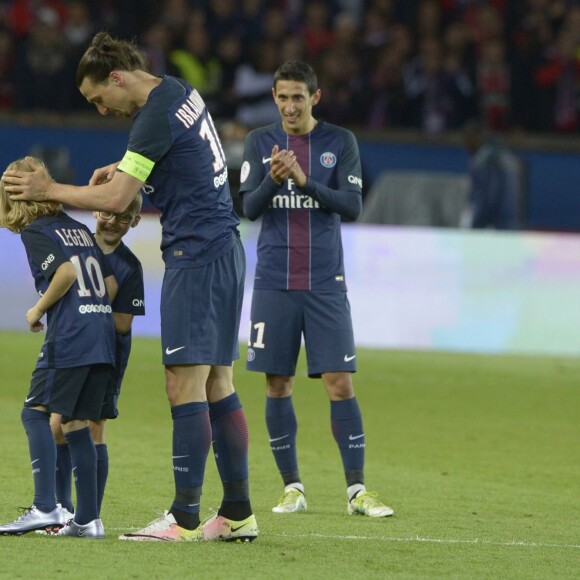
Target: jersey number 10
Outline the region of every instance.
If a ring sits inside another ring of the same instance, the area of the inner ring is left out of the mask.
[[[99,262],[97,258],[89,255],[83,263],[77,254],[69,258],[76,270],[78,286],[79,286],[78,293],[80,297],[91,297],[93,294],[102,299],[106,292],[106,287]],[[87,277],[93,290],[93,293],[87,285]]]
[[[224,152],[211,117],[208,112],[208,116],[202,120],[199,134],[202,139],[209,142],[214,157],[213,166],[214,172],[217,173],[221,171],[225,166],[226,160]]]

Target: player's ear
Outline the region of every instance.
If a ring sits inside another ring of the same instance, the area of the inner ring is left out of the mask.
[[[321,89],[317,89],[313,95],[312,96],[312,105],[314,106],[320,101],[321,95]]]
[[[122,87],[124,83],[124,79],[122,75],[122,74],[117,71],[111,71],[109,75],[110,82],[119,87]]]
[[[141,219],[141,215],[139,214],[137,215],[136,215],[132,222],[131,227],[132,228],[136,227],[139,223]]]

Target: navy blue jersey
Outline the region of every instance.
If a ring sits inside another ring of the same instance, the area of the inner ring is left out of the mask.
[[[251,131],[246,138],[241,176],[240,194],[244,196],[244,210],[247,196],[263,200],[263,207],[258,206],[252,219],[262,212],[262,223],[258,241],[258,259],[254,285],[254,289],[315,290],[346,291],[346,287],[340,226],[342,216],[357,218],[362,204],[362,180],[358,146],[354,135],[346,129],[320,121],[309,134],[295,136],[286,134],[280,122]],[[300,190],[290,178],[280,186],[269,176],[271,151],[274,145],[295,152],[297,160],[308,179],[307,184]]]
[[[112,305],[113,312],[136,315],[145,315],[143,271],[141,263],[131,250],[121,241],[114,251],[105,256],[108,261],[118,283],[118,291]],[[128,362],[131,350],[131,330],[126,334],[116,333],[116,356],[114,373],[111,380],[116,383],[115,390],[119,390]]]
[[[136,114],[129,138],[127,158],[132,158],[126,164],[124,159],[118,168],[144,181],[143,192],[161,212],[162,236],[161,248],[166,266],[184,268],[197,267],[213,261],[233,248],[239,220],[233,208],[228,179],[226,160],[219,137],[204,102],[198,92],[174,77],[164,76],[161,84],[152,90],[146,103]]]
[[[87,227],[64,213],[54,216],[43,216],[28,225],[21,233],[37,292],[41,295],[45,292],[56,269],[67,261],[73,262],[78,278],[65,295],[47,311],[47,324],[45,340],[38,358],[37,368],[68,368],[98,364],[114,364],[115,341],[114,322],[104,279],[112,273],[101,250]]]

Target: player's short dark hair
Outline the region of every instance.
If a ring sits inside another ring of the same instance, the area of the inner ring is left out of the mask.
[[[91,43],[81,58],[77,67],[76,76],[77,88],[87,76],[93,83],[101,83],[105,81],[113,70],[133,71],[138,70],[147,70],[145,59],[135,43],[131,41],[125,41],[113,38],[106,32],[99,32],[94,37]]]
[[[310,65],[302,61],[291,60],[283,63],[276,71],[274,75],[274,89],[276,89],[277,82],[283,80],[288,80],[300,82],[306,85],[310,95],[314,94],[318,89],[318,83],[316,74]]]

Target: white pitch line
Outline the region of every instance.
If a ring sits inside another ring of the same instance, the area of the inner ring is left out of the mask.
[[[273,533],[272,535],[290,538],[317,538],[333,540],[360,540],[364,541],[375,540],[389,542],[428,543],[451,544],[466,544],[473,545],[480,544],[484,545],[526,547],[534,547],[580,549],[580,545],[572,544],[563,544],[532,542],[519,541],[515,540],[506,542],[478,539],[454,539],[424,538],[419,536],[411,537],[404,537],[366,536],[344,535],[334,535],[314,533],[310,534],[299,534]]]
[[[456,539],[426,538],[418,536],[412,537],[361,536],[353,535],[336,535],[315,533],[309,534],[293,534],[281,532],[273,532],[268,534],[269,536],[286,538],[291,539],[310,539],[315,538],[333,540],[344,540],[367,541],[371,540],[387,542],[416,543],[456,544],[481,545],[533,548],[557,548],[580,549],[580,545],[574,544],[564,544],[533,542],[528,542],[515,540],[505,542],[481,539]],[[106,530],[130,532],[140,528],[113,528],[107,527]]]

